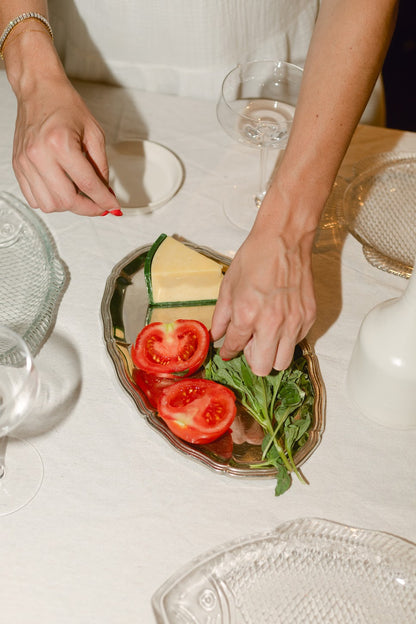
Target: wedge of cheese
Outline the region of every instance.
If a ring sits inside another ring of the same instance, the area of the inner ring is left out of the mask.
[[[211,303],[217,300],[223,273],[221,264],[209,258],[171,237],[164,234],[159,237],[150,250],[146,258],[145,269],[145,276],[150,305],[164,305],[175,302],[184,305],[188,302],[202,302]]]
[[[179,319],[184,319],[197,320],[203,323],[209,331],[211,329],[213,313],[215,308],[215,304],[208,304],[206,305],[184,306],[175,306],[171,307],[167,306],[161,306],[157,307],[153,306],[149,307],[147,316],[146,323],[157,322],[170,323]]]

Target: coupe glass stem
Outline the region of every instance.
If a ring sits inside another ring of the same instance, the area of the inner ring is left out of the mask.
[[[266,194],[268,185],[268,162],[269,150],[266,146],[262,145],[260,148],[260,171],[259,186],[259,190],[255,197],[255,202],[257,210],[259,208]]]
[[[0,437],[0,480],[2,479],[5,473],[5,460],[7,445],[7,436],[4,436]]]

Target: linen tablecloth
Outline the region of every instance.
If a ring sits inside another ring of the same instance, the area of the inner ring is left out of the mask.
[[[118,217],[83,218],[70,214],[41,214],[69,271],[70,281],[62,299],[53,333],[35,360],[54,389],[47,414],[23,426],[18,434],[32,442],[41,453],[46,473],[39,493],[29,505],[15,514],[0,518],[0,619],[18,624],[126,624],[154,622],[150,600],[154,591],[183,564],[205,551],[240,536],[266,530],[294,517],[319,517],[364,528],[382,530],[416,542],[416,453],[416,431],[388,430],[365,419],[351,403],[345,385],[346,372],[358,329],[365,314],[378,303],[402,293],[407,281],[374,268],[365,259],[359,243],[347,233],[339,247],[313,254],[318,316],[309,338],[318,356],[327,395],[326,427],[321,444],[302,468],[310,485],[302,485],[296,480],[285,495],[275,499],[273,480],[246,480],[220,475],[178,453],[148,425],[120,384],[104,344],[100,308],[105,282],[114,265],[131,250],[153,242],[161,232],[176,233],[231,257],[246,235],[227,221],[222,210],[223,191],[233,180],[258,168],[258,153],[231,141],[217,123],[214,102],[151,94],[79,82],[77,87],[104,128],[109,142],[138,136],[167,145],[182,161],[186,175],[182,187],[173,199],[152,214]],[[416,134],[365,126],[358,127],[340,173],[349,178],[354,163],[367,156],[386,151],[416,151]],[[22,197],[12,170],[11,156],[16,104],[4,73],[0,71],[0,189]]]

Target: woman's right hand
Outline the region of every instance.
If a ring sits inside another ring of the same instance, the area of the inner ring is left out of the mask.
[[[9,43],[4,52],[6,70],[17,99],[17,115],[14,141],[13,158],[14,171],[26,200],[32,208],[38,208],[45,212],[68,211],[83,215],[95,216],[112,211],[119,211],[120,207],[114,195],[108,188],[108,165],[105,150],[105,139],[103,131],[89,111],[83,101],[66,76],[52,43],[45,32],[29,31]],[[32,44],[33,55],[29,54],[28,47]]]

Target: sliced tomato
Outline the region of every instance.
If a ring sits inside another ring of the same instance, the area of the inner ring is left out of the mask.
[[[163,390],[177,381],[175,378],[163,376],[159,376],[152,373],[148,373],[135,367],[133,370],[132,376],[135,383],[147,399],[151,407],[157,408],[159,398]]]
[[[170,323],[155,322],[145,326],[139,334],[131,351],[133,363],[140,369],[150,373],[178,377],[191,375],[201,367],[207,355],[210,342],[209,332],[204,324],[195,320],[185,320],[181,319]]]
[[[236,397],[231,390],[211,380],[203,379],[184,379],[163,390],[158,403],[158,414],[164,420],[171,431],[181,439],[194,444],[208,443],[214,441],[227,431],[235,418],[236,410]]]

